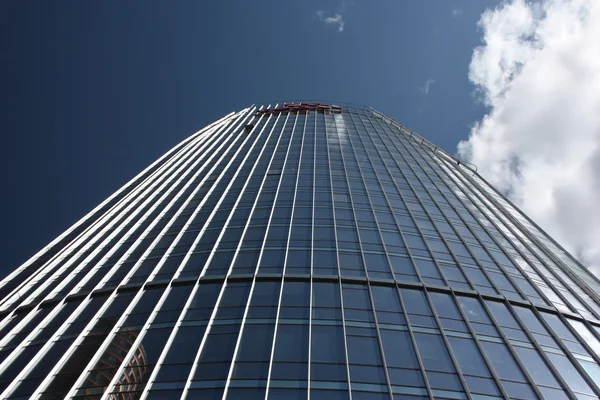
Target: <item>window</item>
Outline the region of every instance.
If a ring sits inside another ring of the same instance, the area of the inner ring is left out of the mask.
[[[311,347],[312,362],[331,363],[345,363],[345,351],[344,346],[343,331],[341,326],[327,326],[313,325],[312,330]]]
[[[415,337],[418,347],[421,359],[426,370],[446,372],[454,372],[455,370],[445,345],[440,335],[436,335],[419,333],[415,333]]]
[[[418,369],[419,367],[415,351],[408,332],[383,329],[381,331],[381,340],[382,340],[385,357],[388,367],[393,367],[413,369]]]
[[[473,340],[455,337],[447,337],[461,370],[465,374],[469,374],[485,376],[489,376],[489,371],[483,360],[483,359],[478,349]]]

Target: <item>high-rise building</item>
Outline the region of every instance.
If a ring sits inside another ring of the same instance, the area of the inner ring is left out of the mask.
[[[477,167],[458,160],[390,118],[370,108],[307,103],[256,105],[223,117],[175,147],[0,283],[0,398],[5,399],[299,399],[406,400],[429,399],[599,399],[600,393],[600,281],[475,172]]]

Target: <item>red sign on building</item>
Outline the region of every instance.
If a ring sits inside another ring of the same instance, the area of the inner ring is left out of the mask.
[[[264,109],[256,111],[259,114],[268,114],[272,113],[275,114],[296,111],[309,111],[326,112],[341,113],[341,107],[336,105],[332,105],[316,103],[285,103],[282,107]]]

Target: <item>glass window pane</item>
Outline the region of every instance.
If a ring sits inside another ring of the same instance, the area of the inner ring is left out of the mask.
[[[448,337],[448,340],[461,370],[464,374],[485,375],[489,375],[489,371],[474,341],[466,338]]]
[[[418,347],[420,356],[425,369],[435,371],[454,372],[455,370],[445,345],[441,336],[437,335],[419,333],[415,333],[415,337]]]
[[[345,363],[345,351],[342,327],[336,326],[323,326],[313,325],[311,343],[312,341],[311,353],[313,362]]]
[[[519,381],[525,381],[524,376],[507,347],[504,344],[482,341],[481,344],[488,358],[492,364],[495,371],[501,379],[505,379]]]
[[[514,348],[520,359],[536,384],[546,385],[556,387],[560,387],[560,386],[548,367],[536,350],[519,347],[515,346]],[[486,345],[486,352],[488,347],[491,347]]]
[[[386,361],[388,367],[415,368],[419,368],[415,351],[408,332],[383,329],[381,332],[381,338]]]

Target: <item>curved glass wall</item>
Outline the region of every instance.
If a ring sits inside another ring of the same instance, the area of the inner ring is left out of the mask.
[[[6,399],[308,399],[597,399],[600,394],[600,282],[472,169],[386,116],[366,107],[299,103],[256,105],[224,117],[182,142],[0,283],[0,397]]]

